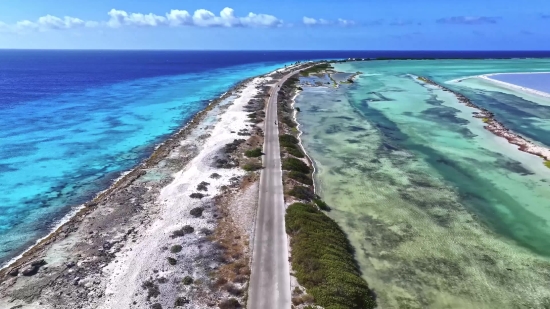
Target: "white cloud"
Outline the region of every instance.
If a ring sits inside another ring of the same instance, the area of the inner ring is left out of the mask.
[[[310,26],[321,25],[332,25],[336,24],[344,26],[354,25],[355,23],[354,21],[342,19],[340,18],[336,21],[332,21],[324,19],[317,19],[304,16],[302,22],[303,20],[303,24]]]
[[[108,26],[115,28],[125,25],[134,26],[157,26],[166,23],[167,19],[166,17],[160,16],[150,13],[149,14],[133,13],[128,14],[127,12],[120,10],[113,9],[107,13],[110,17],[109,21],[107,22]]]
[[[217,15],[208,10],[202,9],[197,10],[191,15],[188,11],[182,10],[172,10],[164,16],[152,14],[130,13],[120,10],[112,9],[108,14],[110,18],[106,25],[115,28],[123,26],[147,26],[154,27],[163,25],[174,26],[222,27],[273,27],[282,24],[283,21],[271,15],[250,13],[244,17],[236,17],[233,8],[226,7]]]
[[[304,16],[303,19],[303,23],[307,25],[313,25],[317,24],[317,20],[316,19]]]
[[[35,21],[27,20],[22,20],[12,24],[7,24],[0,21],[0,31],[5,31],[18,32],[35,30],[40,31],[69,29],[80,28],[94,28],[103,27],[110,28],[133,27],[158,27],[162,26],[175,27],[185,26],[204,27],[276,27],[285,26],[289,27],[293,26],[272,15],[255,13],[251,12],[243,16],[237,16],[235,12],[232,8],[226,7],[217,14],[205,9],[198,9],[192,13],[185,10],[174,9],[163,15],[159,15],[152,13],[134,13],[116,9],[111,9],[107,14],[108,18],[103,20],[83,20],[79,18],[67,16],[61,17],[50,15],[46,15],[39,18]],[[346,26],[355,24],[354,21],[342,19],[333,20],[319,19],[308,17],[303,17],[302,23],[310,26],[317,25],[337,25]]]
[[[349,26],[357,24],[352,20],[348,20],[340,18],[339,17],[338,22],[339,24],[343,26]]]
[[[304,16],[303,19],[303,23],[306,25],[328,25],[332,23],[332,22],[329,21],[324,19],[317,19]]]
[[[188,11],[182,10],[171,10],[170,12],[166,14],[166,16],[168,20],[169,25],[173,26],[188,25],[192,25],[193,23],[192,18]]]

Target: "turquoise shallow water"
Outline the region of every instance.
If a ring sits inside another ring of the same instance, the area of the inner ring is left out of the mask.
[[[282,63],[260,63],[209,70],[205,72],[137,79],[71,91],[30,101],[16,102],[5,108],[0,108],[0,182],[1,186],[0,203],[0,264],[19,253],[43,235],[74,206],[84,202],[92,197],[100,190],[106,189],[121,172],[129,169],[150,154],[157,143],[181,126],[213,99],[241,80],[269,72],[286,64]]]
[[[330,213],[349,234],[365,277],[374,289],[382,308],[543,308],[550,305],[550,172],[539,158],[522,152],[483,128],[483,122],[472,117],[473,109],[459,103],[453,95],[422,83],[409,74],[425,76],[442,83],[464,77],[495,72],[523,72],[548,67],[550,60],[409,61],[357,62],[337,65],[336,69],[347,72],[363,72],[355,84],[338,87],[307,87],[297,99],[304,146],[315,161],[317,172],[315,177],[319,193],[334,210]],[[447,84],[469,97],[476,103],[492,111],[512,128],[544,144],[548,143],[548,102],[541,98],[530,100],[527,96],[471,81]]]

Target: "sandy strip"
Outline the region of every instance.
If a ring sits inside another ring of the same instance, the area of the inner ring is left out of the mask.
[[[222,147],[239,137],[234,133],[247,128],[248,124],[247,113],[242,109],[257,92],[256,87],[264,80],[257,78],[247,85],[243,90],[239,98],[235,99],[226,112],[222,114],[204,145],[202,150],[192,161],[188,163],[185,169],[175,174],[172,183],[162,189],[158,201],[161,206],[159,218],[148,229],[138,242],[129,246],[122,252],[118,263],[113,263],[104,269],[110,274],[105,293],[105,302],[97,308],[113,308],[130,304],[134,301],[134,294],[142,290],[141,282],[146,281],[155,269],[160,269],[160,274],[168,277],[172,275],[167,266],[165,254],[158,254],[160,250],[158,244],[179,244],[179,242],[170,238],[170,233],[186,225],[192,225],[196,230],[205,229],[215,229],[215,223],[201,218],[193,218],[188,212],[195,207],[201,207],[206,203],[211,202],[211,198],[219,194],[221,186],[230,184],[230,177],[242,177],[246,172],[241,169],[221,169],[212,167],[212,163]],[[203,180],[210,184],[207,191],[208,197],[201,199],[194,199],[189,197]],[[183,250],[179,255],[179,259],[190,260],[197,257],[200,253],[197,248],[184,246]],[[221,176],[217,179],[209,178],[214,172]],[[188,273],[196,278],[198,274]]]
[[[249,138],[239,134],[257,127],[250,120],[246,106],[263,91],[262,87],[280,77],[281,72],[275,72],[248,80],[225,94],[157,148],[150,158],[117,180],[112,187],[102,192],[92,201],[85,204],[79,212],[6,269],[0,272],[0,309],[21,305],[28,308],[150,308],[154,303],[170,309],[177,302],[191,301],[185,308],[204,308],[230,296],[227,291],[211,288],[211,272],[224,263],[221,249],[208,236],[217,227],[220,195],[238,205],[233,215],[246,231],[253,223],[253,210],[256,206],[257,186],[249,186],[241,193],[238,186],[246,172],[237,167],[216,167],[215,163],[224,156],[222,149],[235,140]],[[22,271],[30,267],[30,262],[43,259],[47,262],[35,275],[23,276]],[[180,237],[174,237],[173,232],[187,225],[194,229]],[[184,285],[181,280],[186,276],[192,277],[196,283]],[[190,210],[202,207],[202,215],[192,215]],[[200,199],[189,197],[193,192],[206,195]],[[235,288],[243,288],[247,281],[234,283]],[[207,190],[197,190],[202,182],[206,182]],[[173,245],[181,245],[180,252],[172,252]],[[178,261],[171,266],[168,257]],[[291,71],[292,67],[280,71]]]
[[[550,149],[538,145],[524,137],[510,130],[494,118],[494,114],[487,110],[476,105],[467,98],[461,94],[443,86],[433,81],[423,77],[418,77],[411,75],[411,78],[431,85],[454,94],[460,102],[468,106],[479,110],[479,112],[475,113],[475,117],[482,119],[486,124],[484,128],[498,136],[505,138],[510,143],[519,146],[518,149],[524,152],[538,156],[550,162]],[[493,81],[491,78],[485,78],[488,80]]]

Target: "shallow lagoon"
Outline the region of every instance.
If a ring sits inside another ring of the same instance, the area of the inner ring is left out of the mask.
[[[307,88],[297,99],[304,146],[315,161],[317,172],[315,176],[319,193],[334,209],[331,214],[349,234],[366,279],[376,292],[381,308],[540,308],[550,305],[550,192],[548,185],[550,170],[544,167],[540,158],[518,151],[513,146],[484,129],[481,121],[472,117],[473,109],[459,103],[453,95],[420,83],[407,74],[427,76],[441,83],[462,77],[504,71],[531,71],[549,60],[528,60],[450,61],[405,61],[348,63],[336,66],[338,70],[349,72],[364,71],[354,85],[343,85],[337,89],[330,87]],[[497,115],[512,115],[515,101],[519,101],[524,112],[509,121],[535,137],[545,131],[544,126],[525,125],[534,116],[541,123],[547,123],[548,117],[537,111],[547,111],[545,104],[525,100],[515,93],[501,93],[492,88],[474,88],[454,83],[450,86],[460,90],[476,103],[489,109]]]

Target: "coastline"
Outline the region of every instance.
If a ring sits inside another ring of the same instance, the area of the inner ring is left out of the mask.
[[[214,108],[222,101],[226,99],[235,91],[236,91],[255,78],[251,77],[238,83],[230,89],[208,103],[208,105],[194,116],[179,129],[168,137],[165,140],[154,147],[154,151],[147,158],[143,160],[130,170],[122,171],[119,177],[112,180],[112,184],[107,188],[97,193],[94,198],[82,204],[75,207],[54,225],[47,235],[39,239],[31,246],[17,256],[0,266],[0,278],[8,268],[15,267],[26,257],[39,247],[60,232],[64,225],[69,224],[79,216],[83,216],[90,211],[89,207],[95,206],[106,198],[107,195],[126,183],[140,176],[142,168],[151,166],[159,162],[167,152],[175,147],[175,141],[185,137],[191,130],[195,128],[204,117],[206,113]]]
[[[177,256],[196,263],[207,256],[222,260],[226,248],[238,244],[242,251],[235,254],[244,257],[230,263],[246,263],[248,240],[252,231],[249,225],[254,219],[258,187],[254,172],[247,173],[238,167],[242,156],[232,153],[242,150],[242,146],[229,155],[227,150],[219,157],[225,146],[240,139],[248,139],[251,145],[258,142],[258,129],[263,122],[254,122],[248,117],[255,106],[262,106],[266,84],[294,66],[288,66],[263,75],[249,78],[240,82],[217,98],[209,102],[207,106],[179,129],[156,147],[152,154],[129,171],[122,173],[107,189],[97,193],[95,198],[78,207],[72,216],[66,215],[66,222],[61,222],[46,236],[0,270],[0,306],[23,304],[41,308],[43,300],[62,308],[74,308],[75,303],[88,309],[121,305],[120,301],[130,302],[141,288],[140,284],[146,284],[147,304],[158,292],[168,292],[169,303],[178,295],[172,289],[193,294],[199,308],[216,298],[221,300],[228,292],[223,290],[212,292],[212,296],[198,293],[196,286],[173,287],[166,291],[162,288],[167,285],[160,276],[158,282],[150,283],[143,271],[162,270],[157,274],[172,272],[164,266],[166,253],[159,252],[158,245],[178,239],[167,235],[181,224],[194,225],[196,230],[184,237],[185,246]],[[193,276],[203,276],[206,269],[215,266],[221,272],[228,272],[223,262],[204,262],[190,270],[188,265],[176,266]],[[56,286],[63,291],[75,291],[83,288],[90,292],[86,298],[68,297],[70,301],[58,299],[51,287]],[[233,285],[235,289],[243,289],[248,267],[244,267]],[[184,194],[196,186],[200,192],[202,183],[205,188],[199,199]],[[218,249],[216,242],[223,242],[227,235],[232,242]],[[194,208],[203,209],[198,217],[188,214]],[[147,260],[133,252],[149,252]],[[27,276],[23,273],[30,268],[36,269],[33,275]],[[124,279],[123,273],[127,273],[133,280]],[[220,168],[220,160],[229,162]],[[210,162],[219,162],[213,168]],[[187,302],[179,297],[176,301]],[[120,298],[117,293],[126,295]],[[141,300],[140,305],[147,306]]]
[[[478,110],[479,112],[475,113],[474,118],[480,118],[486,125],[483,127],[497,136],[505,138],[509,143],[518,146],[519,150],[542,158],[547,161],[550,161],[550,149],[537,145],[523,137],[511,131],[496,119],[493,113],[483,108],[476,105],[463,95],[424,77],[416,77],[416,79],[420,81],[442,89],[444,91],[452,93],[458,98],[459,102]],[[508,83],[499,82],[489,78],[484,79],[504,84]],[[519,87],[514,85],[512,86]]]
[[[314,161],[307,153],[300,139],[301,133],[297,119],[296,99],[300,92],[299,77],[290,78],[279,90],[278,113],[284,188],[286,209],[285,222],[288,240],[289,258],[291,265],[291,283],[293,308],[304,309],[314,306],[346,308],[376,308],[376,301],[373,292],[362,276],[355,258],[355,251],[341,227],[327,214],[331,209],[316,193],[316,187],[314,179],[315,167]],[[325,263],[321,261],[338,260],[342,263]],[[322,283],[314,278],[326,278]],[[333,286],[340,286],[339,291],[334,291]],[[310,265],[319,265],[315,269],[311,269]],[[323,68],[323,72],[329,71]]]

